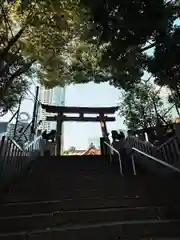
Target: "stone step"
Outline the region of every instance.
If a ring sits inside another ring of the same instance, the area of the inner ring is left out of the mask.
[[[103,199],[106,198],[122,198],[123,195],[121,191],[117,191],[116,194],[112,191],[105,191],[97,189],[97,191],[92,189],[88,189],[88,191],[83,191],[82,189],[79,191],[69,191],[61,190],[61,191],[57,189],[56,192],[44,191],[38,191],[38,188],[36,192],[34,189],[30,192],[32,193],[28,193],[28,189],[26,192],[20,193],[15,193],[11,194],[6,197],[6,201],[10,202],[14,202],[25,201],[25,200],[33,198],[42,199],[42,200],[47,198],[47,194],[49,193],[51,198],[55,196],[57,197],[57,199],[63,200],[71,198],[74,199],[81,199],[79,200],[86,198],[96,198],[98,197]]]
[[[25,202],[7,203],[0,207],[0,215],[1,217],[8,216],[13,216],[26,214],[30,214],[35,213],[33,214],[44,213],[49,213],[58,211],[62,210],[66,211],[71,210],[80,210],[87,209],[87,210],[103,208],[132,208],[143,207],[156,206],[154,207],[163,206],[173,206],[174,203],[175,208],[178,204],[173,201],[166,204],[162,200],[160,201],[153,201],[152,199],[144,198],[131,198],[126,197],[126,198],[116,199],[118,198],[89,198],[75,199],[57,200],[59,199],[53,200],[48,199],[45,201],[40,200],[34,201],[27,201]]]
[[[155,180],[151,179],[153,180],[143,177],[134,177],[129,179],[125,177],[122,178],[118,176],[114,176],[106,174],[102,175],[92,175],[87,172],[85,172],[81,175],[80,176],[78,172],[76,174],[76,172],[72,175],[68,173],[64,176],[64,175],[53,173],[45,175],[38,174],[38,175],[29,174],[23,181],[15,184],[20,186],[25,184],[29,184],[32,182],[38,184],[46,183],[52,184],[50,183],[65,184],[71,184],[75,182],[82,184],[86,183],[86,182],[99,184],[103,185],[109,183],[108,185],[114,186],[115,185],[123,185],[124,187],[128,187],[127,186],[131,188],[131,186],[138,188],[146,187],[147,186],[153,188],[157,188],[162,187],[160,188],[164,191],[170,190],[165,186],[171,187],[175,184],[177,185],[178,181],[174,182],[166,181],[165,180],[160,178]]]
[[[29,190],[31,189],[29,189],[23,192],[14,193],[10,194],[5,197],[4,198],[4,202],[12,202],[12,203],[37,201],[52,200],[57,199],[63,201],[67,201],[65,200],[72,199],[78,201],[83,201],[87,199],[101,199],[102,202],[107,199],[117,199],[115,200],[120,201],[123,199],[133,199],[137,202],[140,201],[149,201],[154,203],[158,203],[179,202],[180,198],[175,195],[175,196],[171,195],[166,197],[166,195],[159,195],[151,193],[133,192],[128,193],[128,192],[121,190],[117,190],[116,192],[109,190],[97,189],[89,188],[85,190],[83,189],[76,189],[68,190],[55,188],[49,189],[44,189],[39,190],[38,188],[36,189]]]
[[[117,196],[128,195],[127,193],[126,195],[126,191],[120,189],[116,189],[116,191],[114,191],[110,189],[100,188],[102,186],[96,185],[98,186],[87,185],[87,188],[80,186],[77,188],[73,185],[70,187],[67,186],[67,190],[66,192],[65,186],[55,186],[53,184],[51,189],[49,186],[45,187],[45,186],[41,188],[40,186],[33,187],[29,186],[27,188],[23,187],[16,188],[12,188],[9,193],[5,198],[8,202],[9,200],[9,199],[15,199],[19,198],[20,199],[26,197],[26,198],[37,195],[44,195],[46,199],[47,193],[48,195],[49,193],[51,198],[51,194],[58,197],[59,198],[61,198],[65,196],[71,197],[78,196],[76,197],[102,196],[106,197],[111,196]],[[137,191],[137,193],[131,192],[129,195],[132,196],[137,194],[139,197],[139,193],[141,193],[141,196],[150,196],[150,194],[142,193]],[[96,189],[100,189],[97,192]],[[15,200],[10,200],[10,201],[17,201]]]
[[[134,197],[136,196],[156,199],[160,199],[166,201],[173,199],[176,201],[180,199],[180,194],[177,188],[170,187],[166,189],[161,188],[157,188],[144,183],[141,185],[139,184],[138,186],[133,184],[129,185],[124,185],[119,182],[111,184],[107,184],[100,181],[93,182],[86,180],[83,181],[79,181],[77,182],[73,181],[69,181],[68,183],[61,181],[60,182],[46,181],[42,182],[42,181],[32,184],[32,182],[24,183],[24,186],[18,184],[10,189],[9,194],[5,197],[6,201],[17,201],[25,199],[39,199],[43,200],[47,198],[48,195],[51,199],[55,198],[59,199],[69,197],[73,198],[74,196],[79,197],[91,197],[95,196],[106,197],[113,196],[120,197],[125,196]]]
[[[129,239],[137,240],[144,239],[152,239],[160,237],[164,239],[168,237],[172,239],[175,238],[180,237],[180,220],[147,220],[145,221],[125,221],[109,222],[90,224],[86,224],[70,225],[59,227],[55,227],[44,229],[40,229],[33,231],[27,232],[29,231],[24,231],[4,234],[0,234],[0,239],[7,240],[16,239],[20,240],[24,239],[33,240],[51,240],[49,239],[57,240],[61,239],[66,240],[70,240],[85,239],[89,240],[96,239],[102,240]]]
[[[165,214],[166,210],[161,207],[142,207],[138,208],[117,208],[86,210],[62,211],[58,211],[49,213],[25,215],[4,217],[0,217],[0,233],[7,232],[12,232],[27,231],[44,228],[44,229],[53,227],[58,226],[64,226],[76,224],[86,224],[102,222],[127,221],[155,219],[161,219],[166,217]],[[180,218],[180,213],[179,216]]]
[[[53,159],[49,160],[45,160],[39,161],[33,164],[33,167],[35,167],[35,166],[39,168],[42,166],[45,167],[50,166],[52,168],[57,167],[59,168],[66,167],[70,168],[74,166],[76,168],[84,168],[90,167],[94,168],[98,167],[104,168],[102,167],[107,168],[111,164],[108,162],[96,160],[95,161],[89,160],[68,160],[62,161],[64,160],[58,160]]]
[[[84,161],[89,162],[106,162],[107,160],[107,158],[103,156],[90,156],[86,155],[80,156],[79,155],[67,156],[63,155],[65,156],[57,156],[59,157],[53,156],[49,157],[43,156],[45,157],[39,157],[38,161],[49,162],[49,161],[60,162],[86,162]]]
[[[121,238],[126,239],[139,239],[144,236],[163,237],[180,237],[180,209],[179,205],[180,194],[177,187],[179,179],[170,179],[160,178],[152,176],[120,177],[117,163],[117,166],[112,166],[98,157],[68,157],[51,157],[47,159],[42,158],[31,165],[31,168],[26,177],[17,182],[12,186],[3,206],[0,207],[0,239],[31,240],[61,239],[66,240],[85,239],[89,240],[93,238],[98,239],[109,240]]]
[[[38,178],[36,177],[41,176],[42,178],[46,177],[53,178],[53,176],[57,176],[66,178],[66,179],[70,177],[71,176],[75,178],[75,176],[79,178],[83,177],[81,176],[86,176],[88,175],[92,177],[98,176],[96,177],[100,178],[105,177],[105,176],[111,178],[116,178],[120,177],[120,175],[111,170],[97,169],[87,169],[89,170],[83,169],[71,169],[73,170],[67,169],[60,170],[56,169],[57,170],[49,169],[40,169],[42,170],[35,169],[33,170],[32,168],[32,171],[30,171],[26,178],[29,177],[33,177]]]
[[[121,181],[123,180],[119,177],[112,174],[103,174],[98,172],[94,174],[93,174],[89,172],[85,171],[81,173],[77,172],[75,172],[72,174],[68,171],[66,175],[66,172],[63,172],[63,174],[54,172],[52,173],[48,172],[47,174],[42,173],[41,175],[39,172],[34,174],[33,172],[28,174],[24,180],[26,182],[30,180],[34,180],[35,181],[37,180],[41,182],[44,180],[47,181],[47,180],[51,182],[52,181],[59,181],[63,180],[64,182],[67,181],[82,181],[82,179],[86,179],[90,181],[104,181],[108,182],[110,179],[111,183],[113,181]]]
[[[25,176],[24,181],[17,184],[22,185],[30,183],[30,181],[34,181],[32,182],[39,181],[36,183],[42,183],[43,181],[48,182],[59,182],[61,181],[69,183],[74,182],[72,181],[82,182],[82,180],[87,180],[92,182],[95,181],[98,183],[98,181],[107,183],[110,181],[113,183],[122,181],[122,178],[121,180],[120,176],[112,174],[103,174],[98,172],[94,173],[93,173],[86,171],[80,172],[82,173],[74,171],[73,173],[64,171],[63,174],[54,171],[52,172],[42,173],[38,171],[37,173],[31,172]]]

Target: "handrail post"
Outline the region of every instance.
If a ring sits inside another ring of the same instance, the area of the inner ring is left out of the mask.
[[[112,153],[110,148],[110,164],[112,164]]]
[[[5,136],[2,136],[0,144],[0,157],[2,152],[4,146],[5,140]]]
[[[119,164],[120,172],[122,176],[124,175],[123,172],[122,165],[121,156],[118,150],[113,147],[108,143],[104,141],[104,144],[108,146],[110,151],[111,149],[117,153],[118,155],[119,160]],[[112,159],[111,156],[112,158],[111,154],[111,150],[110,152],[110,161],[112,161]]]
[[[100,137],[100,145],[101,151],[101,155],[105,156],[105,147],[104,138],[102,137]]]
[[[136,176],[137,174],[135,164],[134,157],[133,155],[131,159],[132,161],[133,174]]]

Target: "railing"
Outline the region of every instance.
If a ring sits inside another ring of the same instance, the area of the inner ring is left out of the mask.
[[[162,165],[163,165],[175,171],[180,173],[180,169],[175,167],[174,166],[159,159],[143,152],[138,149],[137,149],[133,147],[132,150],[137,152],[144,156],[145,156],[161,164]],[[133,156],[132,157],[133,159]]]
[[[108,146],[110,150],[112,150],[117,153],[119,162],[120,173],[123,177],[124,173],[123,175],[122,163],[120,154],[118,150],[117,150],[108,143],[104,141],[104,144]],[[112,163],[112,155],[111,151],[109,151],[110,155],[110,163]]]
[[[165,143],[160,146],[155,146],[148,142],[144,142],[133,136],[128,136],[127,141],[127,147],[132,148],[130,149],[135,148],[144,153],[156,158],[157,159],[159,159],[166,163],[171,164],[169,165],[175,164],[180,162],[180,140],[178,137],[174,137],[170,139]]]
[[[126,146],[131,148],[132,149],[134,147],[150,155],[157,157],[159,157],[159,155],[158,148],[153,145],[149,142],[147,142],[140,140],[136,137],[132,136],[128,136],[127,140],[126,141]]]
[[[30,143],[25,147],[25,151],[27,152],[31,152],[32,151],[41,149],[41,143],[43,140],[41,135],[36,138]]]
[[[41,149],[41,143],[42,137],[40,136],[38,137],[28,145],[27,145],[25,149],[24,149],[20,146],[12,139],[8,137],[3,136],[0,140],[0,178],[1,182],[10,180],[16,175],[24,169],[33,158],[31,157],[33,153],[37,152],[36,151]]]
[[[178,137],[174,137],[174,138],[169,139],[168,142],[162,145],[158,148],[159,153],[160,152],[162,159],[166,162],[170,164],[174,164],[178,162],[180,162],[180,139]]]

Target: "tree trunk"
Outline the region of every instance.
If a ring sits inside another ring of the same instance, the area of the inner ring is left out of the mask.
[[[140,52],[143,52],[148,50],[156,46],[158,44],[155,42],[141,49]]]

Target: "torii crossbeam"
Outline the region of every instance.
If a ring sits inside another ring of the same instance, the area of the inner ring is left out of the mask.
[[[107,121],[115,121],[115,117],[109,117],[105,115],[109,114],[113,114],[117,111],[119,107],[91,107],[61,107],[49,105],[42,104],[42,108],[47,111],[45,112],[52,113],[56,113],[56,115],[52,117],[53,116],[48,116],[46,120],[49,121],[56,121],[57,123],[57,134],[56,141],[57,145],[56,152],[57,155],[61,153],[61,141],[62,129],[62,125],[64,121],[70,121],[81,122],[79,121],[86,122],[100,122],[101,127],[102,131],[102,135],[103,137],[107,137],[108,136],[106,124]],[[88,117],[83,115],[85,114],[94,114],[99,115],[94,117]],[[73,116],[68,116],[65,114],[78,114],[80,115],[75,117]]]

